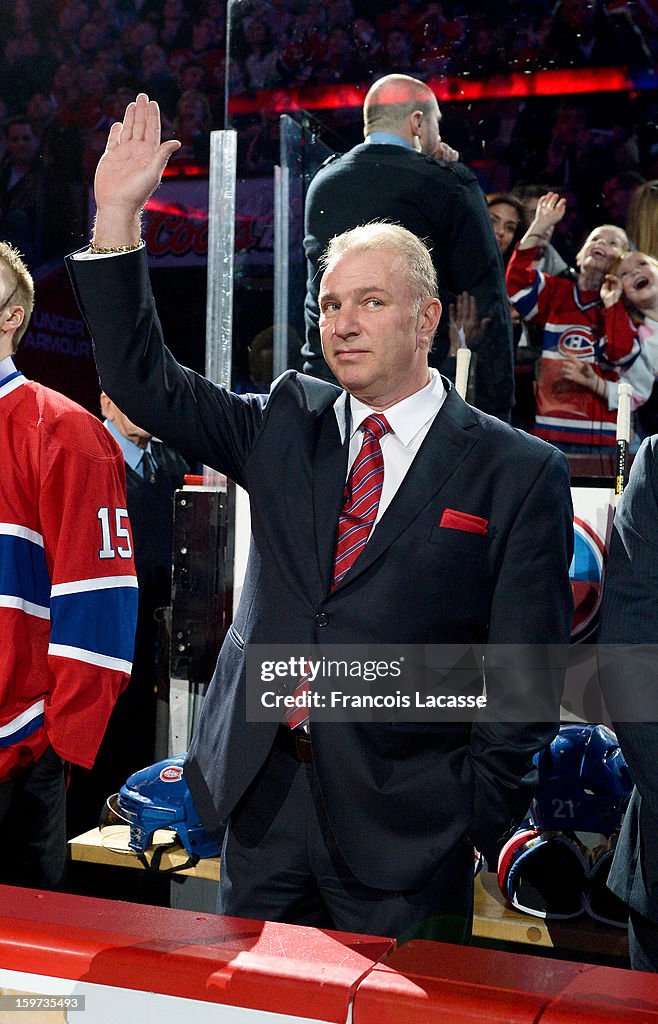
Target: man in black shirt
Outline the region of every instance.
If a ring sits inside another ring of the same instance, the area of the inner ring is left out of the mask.
[[[308,189],[305,211],[305,249],[308,265],[305,317],[306,321],[305,371],[325,379],[332,379],[322,355],[318,326],[318,262],[331,237],[357,225],[380,219],[396,222],[430,243],[437,274],[443,311],[430,362],[439,368],[448,354],[449,306],[464,290],[473,296],[486,327],[479,345],[475,387],[475,404],[484,411],[509,420],[514,388],[511,322],[500,254],[494,237],[484,196],[473,171],[453,159],[455,154],[441,140],[439,126],[441,115],[435,96],[427,85],[406,75],[389,75],[372,85],[364,102],[364,142],[321,168]]]

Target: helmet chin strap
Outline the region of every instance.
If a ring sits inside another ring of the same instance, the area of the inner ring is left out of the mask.
[[[172,849],[172,846],[177,846],[182,849],[184,848],[181,843],[177,842],[173,844],[163,844],[155,847],[150,860],[146,856],[144,852],[138,852],[137,856],[140,862],[149,873],[161,875],[170,875],[196,866],[200,858],[197,854],[193,854],[189,855],[187,861],[182,864],[163,869],[161,867],[162,858],[165,852]]]

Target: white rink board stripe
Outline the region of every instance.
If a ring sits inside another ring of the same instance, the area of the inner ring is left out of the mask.
[[[207,1002],[139,990],[103,985],[63,978],[0,969],[0,996],[9,992],[27,996],[84,996],[84,1010],[60,1010],[48,1011],[48,1019],[54,1024],[61,1021],[71,1024],[115,1024],[119,1021],[156,1021],[161,1024],[274,1024],[331,1024],[318,1019],[244,1008],[215,1002]],[[29,1024],[30,1011],[17,1011],[11,1015],[12,1024]]]

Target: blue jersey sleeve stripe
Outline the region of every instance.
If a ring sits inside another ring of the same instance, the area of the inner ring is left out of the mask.
[[[138,590],[131,586],[95,591],[90,591],[53,597],[51,607],[51,645],[79,649],[124,662],[132,662],[138,595]]]
[[[29,725],[32,720],[39,717],[43,720],[45,709],[45,699],[40,699],[0,727],[0,740],[7,739],[7,737],[12,737],[15,733]]]
[[[0,594],[20,599],[28,604],[48,609],[50,601],[50,582],[43,547],[23,537],[0,533]]]
[[[45,718],[44,714],[40,714],[10,735],[0,736],[0,748],[7,748],[15,745],[25,740],[43,727]]]

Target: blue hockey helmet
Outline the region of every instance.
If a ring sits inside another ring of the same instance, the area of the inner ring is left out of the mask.
[[[602,724],[573,724],[563,726],[550,745],[534,756],[538,771],[538,788],[531,806],[531,817],[536,826],[541,829],[600,833],[608,837],[620,827],[622,816],[632,790],[632,782],[627,765],[614,732]]]
[[[176,833],[181,844],[195,864],[198,859],[219,856],[221,844],[219,837],[210,834],[202,825],[183,774],[183,766],[186,754],[164,759],[131,775],[118,793],[108,799],[106,812],[101,816],[101,828],[112,821],[130,825],[129,847],[141,857],[153,842],[154,833],[162,828]]]

